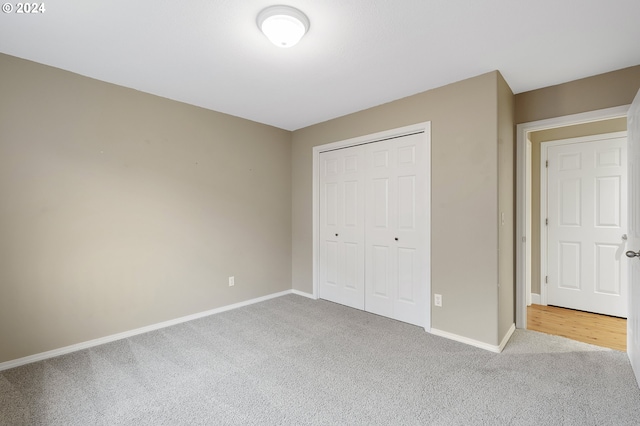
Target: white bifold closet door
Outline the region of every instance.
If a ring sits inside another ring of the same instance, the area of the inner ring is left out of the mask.
[[[425,325],[426,304],[429,297],[425,293],[427,267],[426,215],[427,179],[428,165],[418,161],[424,158],[424,135],[418,134],[367,145],[366,162],[368,173],[366,198],[365,277],[365,307],[367,311],[417,325]]]
[[[428,178],[429,168],[425,135],[420,133],[328,152],[320,153],[320,297],[328,300],[420,326],[425,326],[429,297],[425,290],[429,272],[428,211]]]
[[[363,172],[364,166],[364,153],[361,146],[321,153],[320,207],[320,297],[324,299],[359,309],[364,309],[364,196],[365,192]]]

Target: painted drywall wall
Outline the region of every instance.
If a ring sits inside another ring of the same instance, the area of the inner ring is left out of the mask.
[[[273,293],[291,288],[291,133],[279,129],[138,92],[5,55],[0,55],[0,278],[0,362],[70,345]],[[228,276],[235,276],[235,287],[228,287]]]
[[[292,277],[293,289],[312,293],[312,149],[315,146],[426,121],[432,122],[432,162],[431,167],[432,241],[431,245],[432,267],[432,292],[443,294],[443,307],[432,307],[432,327],[493,345],[497,344],[498,280],[498,212],[497,98],[498,72],[483,75],[299,130],[293,132],[292,165],[292,244],[293,250]]]
[[[532,159],[531,163],[532,171],[532,193],[531,208],[532,228],[531,245],[532,249],[531,260],[531,291],[536,294],[540,294],[540,288],[542,281],[540,267],[540,227],[540,180],[541,143],[558,140],[623,131],[627,128],[626,118],[619,118],[617,119],[605,120],[577,125],[568,126],[535,132],[530,133],[530,138],[532,145]]]
[[[515,157],[514,98],[513,93],[503,77],[498,72],[498,101],[497,105],[498,111],[497,123],[498,139],[498,195],[499,199],[498,248],[499,252],[498,261],[499,279],[498,342],[502,341],[514,323],[515,313],[515,243],[514,239],[515,231]]]
[[[562,84],[522,93],[515,95],[515,118],[516,124],[526,123],[551,118],[631,104],[635,95],[640,87],[640,65],[631,67]]]

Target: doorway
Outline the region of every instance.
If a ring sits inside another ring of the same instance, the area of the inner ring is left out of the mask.
[[[626,130],[626,116],[629,106],[623,106],[534,122],[517,125],[517,212],[516,233],[518,240],[516,247],[516,324],[517,328],[527,328],[527,306],[532,303],[540,305],[540,286],[544,278],[540,269],[540,226],[539,205],[533,206],[540,198],[540,142]]]

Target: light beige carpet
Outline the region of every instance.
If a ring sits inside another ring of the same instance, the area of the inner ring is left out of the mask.
[[[534,332],[518,330],[502,354],[495,354],[425,333],[421,328],[330,303],[291,295],[0,373],[0,425],[10,425],[361,425],[640,425],[640,393],[625,354]]]

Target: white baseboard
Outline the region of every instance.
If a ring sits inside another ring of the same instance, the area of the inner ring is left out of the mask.
[[[304,292],[297,290],[294,289],[290,291],[293,294],[304,297],[316,300],[317,299],[313,294]]]
[[[295,293],[295,290],[284,291],[249,300],[190,315],[123,332],[60,348],[0,363],[0,371],[6,370],[27,364],[47,359],[111,342],[127,338],[144,333],[168,327],[189,321],[231,310],[290,294]],[[306,293],[297,292],[301,295],[306,295]]]
[[[462,343],[477,347],[486,350],[497,353],[501,352],[511,336],[515,330],[515,326],[513,323],[512,325],[500,344],[501,345],[491,345],[484,342],[479,341],[454,334],[433,328],[431,328],[431,334],[432,334]]]
[[[532,304],[536,304],[540,305],[541,303],[541,298],[540,294],[532,293],[531,294],[531,300]]]
[[[508,342],[515,331],[516,327],[515,328],[515,324],[512,324],[507,332],[504,337],[499,346],[499,352],[503,352],[502,351]]]

